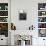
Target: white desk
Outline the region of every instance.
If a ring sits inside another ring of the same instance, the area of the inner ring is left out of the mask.
[[[8,37],[6,37],[3,35],[4,36],[0,35],[0,45],[8,45]]]
[[[20,35],[29,35],[34,36],[32,35],[37,36],[37,33],[32,30],[17,30],[13,31],[15,30],[10,30],[11,34],[11,45],[14,45],[15,39],[15,35],[19,34]]]

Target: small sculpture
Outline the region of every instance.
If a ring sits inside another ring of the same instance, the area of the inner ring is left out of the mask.
[[[29,30],[34,30],[35,27],[33,25],[29,27]]]
[[[12,23],[11,24],[11,30],[16,30],[16,26]]]

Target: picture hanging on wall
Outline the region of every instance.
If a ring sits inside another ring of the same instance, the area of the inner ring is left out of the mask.
[[[19,13],[19,20],[26,20],[26,13]]]
[[[26,11],[25,13],[22,9],[19,13],[19,20],[26,20],[27,18],[27,16]]]

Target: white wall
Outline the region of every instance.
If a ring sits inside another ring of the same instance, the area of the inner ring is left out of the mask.
[[[45,3],[46,2],[46,0],[11,0],[11,22],[13,22],[16,25],[16,27],[19,33],[19,30],[23,30],[24,31],[24,30],[27,30],[29,26],[31,26],[32,24],[35,26],[35,31],[37,33],[38,36],[38,30],[37,30],[37,27],[38,27],[38,18],[37,18],[38,17],[38,3]],[[19,14],[18,14],[19,12],[18,12],[19,10],[24,9],[27,14],[27,20],[26,21],[21,21],[19,20]],[[33,38],[33,46],[41,46],[41,45],[38,45],[38,43],[42,43],[43,41],[41,40],[42,38],[38,38],[36,36],[37,40],[35,38]],[[34,33],[33,33],[34,34]],[[34,35],[35,36],[35,35]],[[41,42],[40,42],[41,41]]]
[[[36,25],[34,23],[36,22],[37,24],[37,12],[36,14],[37,10],[37,2],[30,0],[15,0],[11,2],[11,11],[12,9],[11,13],[12,17],[11,16],[12,22],[14,22],[15,23],[17,30],[25,30],[29,28],[29,26],[33,25],[31,24]],[[27,20],[25,21],[20,21],[19,18],[19,12],[18,11],[22,9],[23,10],[24,8],[24,10],[27,14]],[[36,20],[36,21],[35,22],[35,20]]]
[[[37,17],[38,13],[37,8],[38,10],[38,3],[41,3],[39,2],[44,3],[46,2],[46,0],[11,0],[11,22],[15,24],[16,25],[16,29],[19,30],[27,30],[29,27],[30,26],[33,24],[35,27],[36,30],[38,26],[38,23],[37,25],[38,22],[38,18]],[[20,21],[19,18],[19,12],[17,11],[21,10],[21,9],[25,11],[27,14],[27,20],[25,21]]]

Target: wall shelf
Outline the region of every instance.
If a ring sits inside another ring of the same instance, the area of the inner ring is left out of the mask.
[[[0,22],[1,23],[9,23],[7,22]]]
[[[40,29],[46,29],[46,28],[37,28]]]
[[[1,17],[9,17],[7,16],[0,16]]]
[[[37,10],[40,11],[46,11],[46,10]]]
[[[0,30],[0,35],[5,35],[5,37],[8,37],[8,3],[0,3],[0,28],[1,32]]]
[[[38,36],[41,37],[46,37],[46,3],[38,3]]]
[[[46,23],[46,22],[37,22],[40,23]]]
[[[0,10],[1,11],[9,11],[7,10]]]
[[[40,17],[46,17],[46,15],[42,16],[37,16]]]

